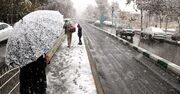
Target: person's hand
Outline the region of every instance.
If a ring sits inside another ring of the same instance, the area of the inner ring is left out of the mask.
[[[49,56],[45,54],[45,58],[43,59],[45,59],[45,63],[48,64],[50,64],[50,60]]]

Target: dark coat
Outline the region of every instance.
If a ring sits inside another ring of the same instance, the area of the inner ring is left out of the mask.
[[[65,30],[65,35],[68,31],[68,26],[67,21],[63,26],[63,27]]]
[[[77,28],[78,26],[78,36],[81,37],[82,35],[82,27],[78,24]]]
[[[31,63],[21,68],[20,69],[20,94],[46,94],[46,86],[47,88],[46,75],[45,70],[46,64],[42,55],[41,57],[37,59],[37,61]]]

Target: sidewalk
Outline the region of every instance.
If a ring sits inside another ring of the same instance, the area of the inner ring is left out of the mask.
[[[89,62],[86,49],[84,43],[83,39],[82,37],[83,45],[78,45],[78,39],[77,32],[74,32],[72,38],[72,46],[71,48],[67,48],[67,40],[64,41],[59,49],[55,54],[51,61],[51,63],[47,68],[47,94],[97,94],[96,89]]]

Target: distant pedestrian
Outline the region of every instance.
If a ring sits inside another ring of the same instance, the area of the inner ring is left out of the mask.
[[[70,22],[67,27],[67,34],[68,48],[72,47],[71,46],[72,38],[72,33],[76,31],[76,29],[74,25],[73,26],[72,22]]]
[[[68,47],[69,49],[71,46],[72,36],[72,32],[71,34],[70,29],[67,30],[67,35]],[[70,28],[69,26],[68,28]]]
[[[79,43],[77,44],[82,45],[81,36],[82,38],[82,28],[79,23],[77,26],[78,27],[78,31]]]
[[[65,34],[67,34],[68,25],[68,21],[66,19],[65,22],[63,26],[63,27],[65,30]]]
[[[68,46],[66,47],[70,48],[72,39],[72,32],[69,32],[72,30],[70,29],[72,26],[70,22],[71,21],[65,20],[65,21],[63,28],[65,29],[65,34],[67,34],[67,38]]]

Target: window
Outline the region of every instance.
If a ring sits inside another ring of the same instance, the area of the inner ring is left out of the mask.
[[[0,30],[2,30],[8,27],[8,25],[6,24],[1,24],[0,26]]]

